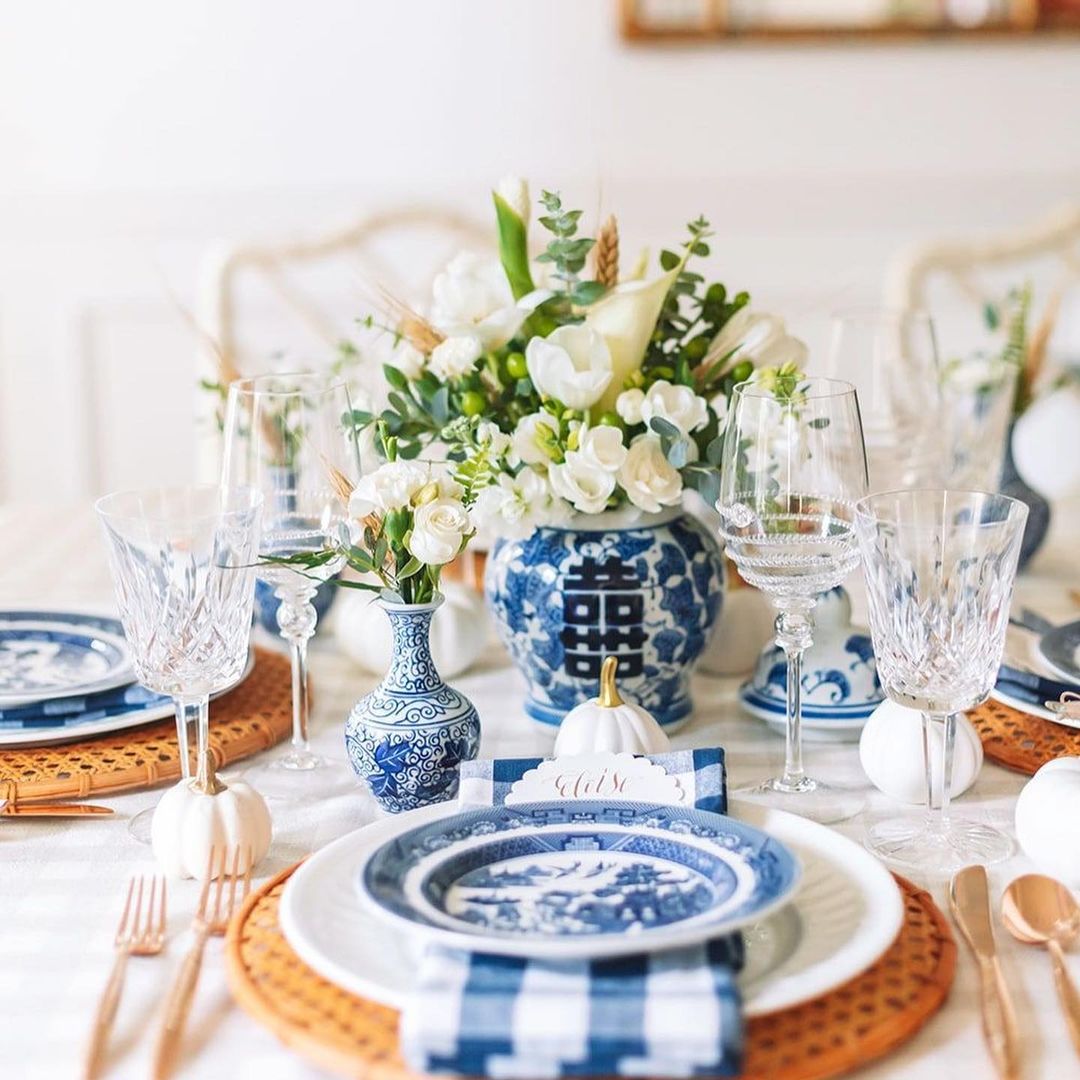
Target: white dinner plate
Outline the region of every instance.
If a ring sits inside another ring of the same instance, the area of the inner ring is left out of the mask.
[[[0,730],[0,748],[17,748],[56,745],[115,732],[173,717],[176,713],[172,702],[158,706],[138,709],[112,716],[89,720],[84,723],[73,722],[60,727],[34,728],[19,728],[8,730]],[[236,681],[227,687],[211,695],[211,702],[231,691],[248,677],[255,664],[254,650],[250,650],[244,670]]]
[[[739,978],[746,1016],[764,1015],[816,998],[864,971],[892,944],[903,922],[903,903],[894,879],[877,860],[858,845],[829,828],[789,813],[733,800],[733,815],[779,839],[799,857],[804,873],[796,901],[744,931],[747,959]],[[456,812],[456,803],[448,803],[385,819],[342,837],[307,860],[291,877],[283,893],[278,915],[289,946],[314,970],[351,993],[400,1009],[412,990],[419,937],[389,927],[364,909],[356,891],[356,875],[368,855],[402,828],[402,819],[414,827]]]

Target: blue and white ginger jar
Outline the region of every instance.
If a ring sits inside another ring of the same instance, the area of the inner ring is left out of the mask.
[[[603,658],[618,657],[620,690],[650,713],[669,731],[683,723],[692,710],[688,679],[721,613],[725,572],[718,543],[699,521],[677,509],[665,513],[631,518],[619,511],[575,519],[571,527],[540,527],[526,539],[497,542],[487,565],[484,588],[500,637],[527,681],[526,713],[544,724],[557,725],[571,709],[596,695]]]
[[[442,681],[431,657],[429,637],[431,617],[443,600],[439,597],[429,604],[404,605],[378,601],[390,619],[393,637],[393,656],[390,668],[380,685],[354,705],[346,721],[345,738],[349,759],[355,772],[363,779],[382,808],[394,814],[454,798],[459,786],[458,764],[478,756],[481,723],[475,706],[462,694]]]

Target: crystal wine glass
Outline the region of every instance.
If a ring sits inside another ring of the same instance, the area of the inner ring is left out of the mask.
[[[828,375],[849,381],[856,387],[862,420],[871,490],[917,487],[941,482],[943,456],[941,448],[942,394],[935,329],[930,316],[923,311],[885,308],[842,312],[834,317],[828,363]]]
[[[819,595],[839,585],[860,561],[853,529],[854,505],[867,489],[866,460],[856,391],[851,384],[834,379],[793,377],[784,385],[757,381],[741,384],[733,390],[724,441],[720,498],[716,504],[721,516],[720,533],[741,576],[769,596],[777,610],[776,640],[787,656],[786,754],[783,773],[742,794],[766,798],[773,805],[824,822],[840,821],[857,813],[865,801],[857,791],[827,785],[806,775],[803,767],[801,725],[802,656],[812,642],[813,610]]]
[[[264,492],[261,556],[284,557],[327,550],[336,543],[346,522],[346,488],[359,478],[359,451],[345,424],[352,411],[348,390],[342,381],[318,373],[268,375],[240,380],[230,385],[225,418],[224,484],[247,484]],[[252,770],[256,784],[268,797],[307,798],[355,785],[356,779],[344,762],[330,761],[310,751],[307,646],[316,629],[317,613],[312,601],[318,587],[342,569],[344,557],[332,556],[313,569],[260,563],[256,575],[273,588],[279,601],[277,620],[282,638],[290,645],[292,659],[293,731],[290,750],[267,765]]]
[[[995,681],[1003,651],[1012,591],[1028,507],[1006,496],[976,492],[925,489],[872,494],[857,504],[856,529],[863,556],[871,628],[879,678],[889,699],[923,713],[927,793],[925,813],[920,817],[891,817],[870,827],[866,846],[885,859],[922,872],[947,875],[969,863],[991,863],[1008,857],[1013,846],[1006,835],[986,825],[950,818],[949,805],[956,714],[985,702]],[[932,722],[944,724],[941,788],[935,811],[929,753]]]
[[[188,741],[188,721],[196,720],[198,768],[203,768],[208,741],[208,697],[238,681],[248,656],[262,494],[250,488],[224,489],[209,486],[117,492],[97,500],[96,509],[105,532],[116,597],[138,680],[153,691],[174,697],[182,777],[191,777]],[[130,828],[136,838],[148,842],[152,810],[133,817]]]

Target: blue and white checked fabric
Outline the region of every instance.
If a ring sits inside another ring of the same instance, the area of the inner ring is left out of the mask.
[[[170,697],[157,694],[136,682],[124,686],[87,695],[50,699],[26,705],[0,709],[0,730],[59,728],[156,708],[171,702]]]
[[[668,774],[677,778],[682,788],[690,794],[694,808],[724,814],[727,808],[725,761],[723,748],[714,747],[670,752],[648,756],[649,760],[662,766]],[[544,760],[540,758],[520,758],[515,759],[477,760],[461,763],[460,770],[461,777],[458,800],[461,807],[503,804],[513,784]]]
[[[737,1075],[741,1068],[743,1041],[741,1001],[735,978],[743,963],[742,935],[734,934],[691,948],[596,961],[547,961],[506,957],[431,946],[423,954],[414,991],[401,1017],[401,1050],[411,1069],[427,1073],[451,1073],[514,1080],[580,1076],[677,1077]],[[684,789],[692,792],[695,807],[718,812],[727,808],[723,750],[716,748],[654,755],[649,758],[679,776]],[[514,783],[542,759],[510,759],[462,763],[460,799],[463,805],[501,804]]]

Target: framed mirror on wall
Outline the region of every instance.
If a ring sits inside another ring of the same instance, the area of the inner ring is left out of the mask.
[[[622,36],[633,41],[770,39],[775,40],[896,39],[939,36],[1000,36],[1080,32],[1080,0],[619,0]]]

